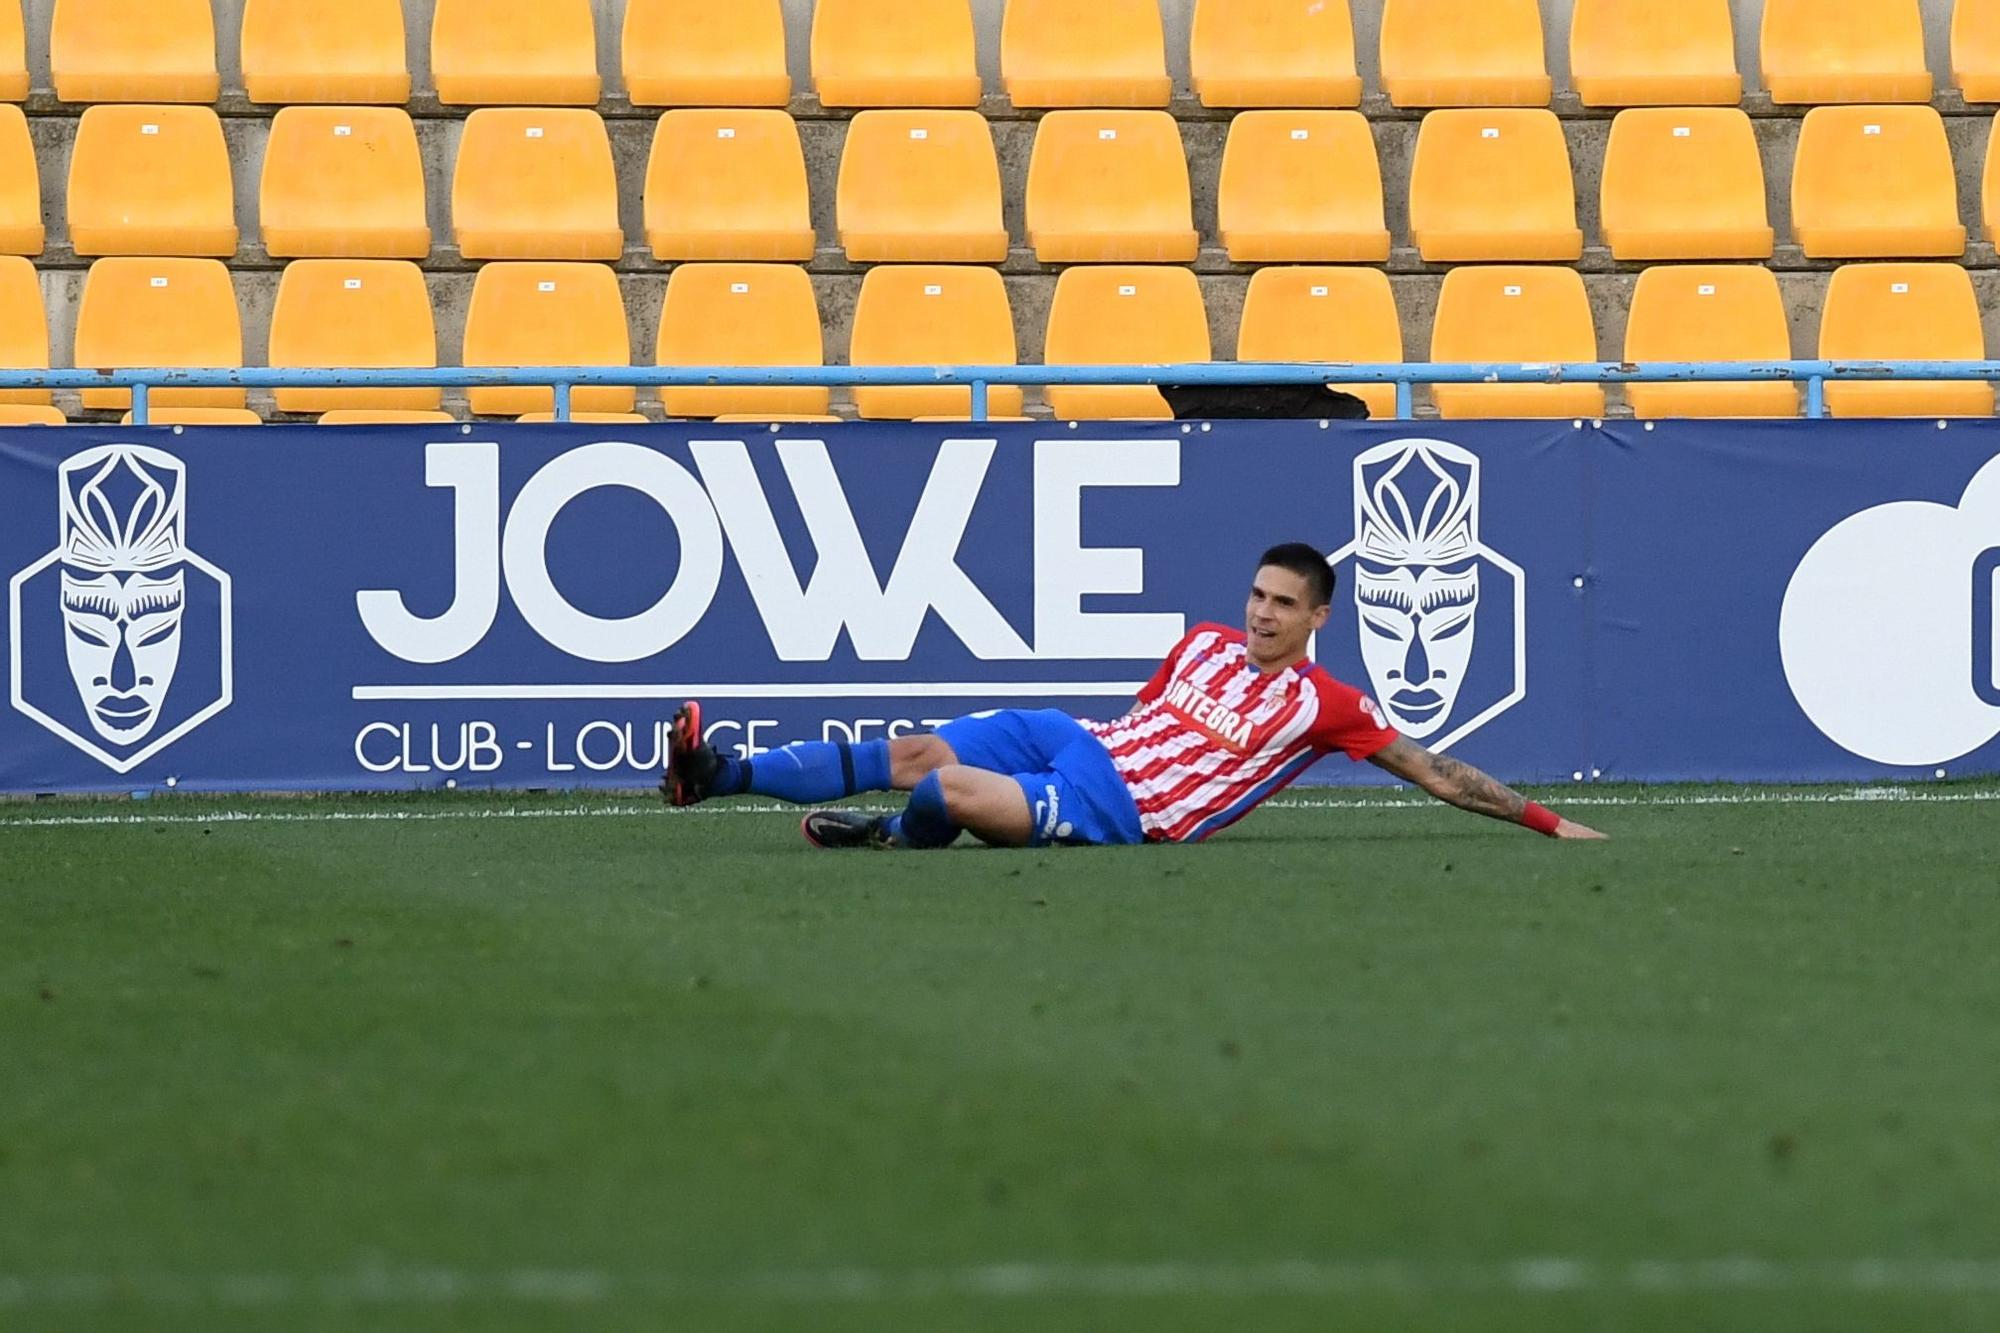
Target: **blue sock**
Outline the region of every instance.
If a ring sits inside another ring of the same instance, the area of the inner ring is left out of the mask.
[[[752,760],[723,756],[713,790],[713,795],[759,794],[797,804],[818,804],[865,792],[890,790],[889,742],[880,740],[850,745],[846,743],[801,743],[763,754]]]
[[[961,830],[949,817],[940,776],[934,772],[922,779],[912,791],[905,812],[886,820],[886,833],[897,842],[918,850],[948,847],[958,836]]]

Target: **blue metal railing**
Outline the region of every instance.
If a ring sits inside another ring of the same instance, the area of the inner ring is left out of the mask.
[[[998,365],[994,366],[600,367],[424,368],[345,370],[254,368],[0,371],[0,389],[131,389],[134,424],[147,424],[150,391],[175,388],[406,388],[551,387],[556,420],[569,420],[572,390],[581,387],[740,387],[969,386],[971,419],[986,420],[991,386],[1092,385],[1394,384],[1398,419],[1411,417],[1416,384],[1483,384],[1804,382],[1806,417],[1824,417],[1827,382],[1938,381],[2000,381],[2000,361],[1805,361],[1657,363],[1468,363],[1351,365],[1322,363],[1209,363],[1112,366]]]

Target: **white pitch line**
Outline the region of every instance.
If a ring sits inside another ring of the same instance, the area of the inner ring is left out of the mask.
[[[1545,1255],[1492,1262],[1446,1263],[1389,1259],[1344,1261],[1296,1260],[1246,1264],[1156,1262],[1099,1264],[1018,1262],[917,1270],[854,1268],[755,1272],[736,1277],[532,1268],[483,1272],[432,1267],[368,1267],[349,1273],[307,1275],[283,1273],[203,1275],[153,1273],[40,1276],[0,1273],[0,1309],[65,1309],[117,1305],[255,1309],[339,1306],[591,1306],[625,1298],[729,1300],[760,1304],[880,1303],[971,1298],[1002,1300],[1069,1298],[1171,1299],[1197,1297],[1490,1294],[1535,1298],[1583,1293],[1617,1296],[1768,1294],[1943,1296],[2000,1295],[2000,1260],[1865,1259],[1808,1263],[1735,1257],[1701,1260],[1647,1259],[1613,1262]]]
[[[228,824],[248,823],[265,824],[412,823],[458,821],[616,818],[663,815],[684,816],[698,812],[694,808],[677,810],[662,806],[608,805],[581,807],[347,811],[221,810],[203,814],[116,814],[36,817],[9,819],[0,813],[0,828],[49,828]],[[727,813],[773,813],[790,807],[772,806],[764,807],[716,807],[698,811],[709,815]]]
[[[2000,1293],[2000,1261],[1865,1260],[1814,1264],[1739,1258],[1691,1261],[1654,1259],[1610,1264],[1572,1257],[1535,1257],[1490,1263],[1437,1263],[1397,1260],[1336,1262],[1299,1260],[1255,1264],[1151,1263],[1094,1265],[1021,1263],[919,1271],[856,1269],[759,1274],[734,1286],[746,1297],[807,1302],[933,1299],[941,1297],[1038,1298],[1074,1296],[1137,1298],[1286,1295],[1330,1296],[1385,1292],[1408,1294],[1462,1292],[1535,1296],[1585,1292],[1647,1294],[1754,1292],[1894,1292],[1908,1294]]]
[[[796,814],[802,807],[784,804],[738,803],[673,809],[659,804],[616,803],[573,807],[307,811],[225,809],[208,813],[116,814],[9,817],[0,806],[0,829],[235,824],[425,823],[462,821],[671,817],[680,818],[755,815]],[[2000,802],[2000,789],[1969,791],[1928,791],[1897,786],[1821,791],[1714,793],[1695,795],[1597,796],[1582,794],[1550,798],[1563,808],[1658,808],[1767,805],[1790,806],[1869,804],[1952,804]],[[1308,811],[1375,810],[1421,811],[1441,808],[1436,802],[1420,797],[1374,797],[1338,798],[1295,796],[1274,800],[1265,808]],[[900,806],[872,805],[851,807],[865,812],[890,813]]]

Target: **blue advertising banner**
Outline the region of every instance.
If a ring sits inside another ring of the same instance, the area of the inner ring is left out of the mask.
[[[1595,655],[1592,751],[1605,776],[1774,780],[1958,776],[2000,770],[1992,610],[1997,592],[1989,556],[2000,542],[2000,422],[1817,422],[1608,424],[1596,434],[1591,643]]]
[[[640,787],[657,779],[666,722],[682,698],[702,698],[715,743],[755,754],[793,740],[898,735],[985,707],[1057,706],[1088,717],[1115,716],[1186,628],[1205,619],[1238,624],[1257,552],[1297,539],[1326,550],[1340,577],[1332,617],[1314,650],[1333,673],[1371,692],[1403,733],[1520,781],[1858,778],[2000,769],[1993,605],[2000,583],[2000,439],[1993,425],[1561,423],[1259,423],[731,428],[706,425],[0,430],[0,570],[8,579],[9,706],[0,715],[0,791]],[[1335,758],[1308,780],[1374,781],[1379,772]]]

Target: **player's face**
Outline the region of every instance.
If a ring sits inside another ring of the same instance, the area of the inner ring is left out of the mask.
[[[1289,666],[1303,658],[1311,635],[1326,624],[1330,608],[1325,605],[1315,605],[1311,585],[1304,576],[1278,566],[1260,567],[1254,579],[1246,610],[1247,656],[1259,666],[1274,668]]]

